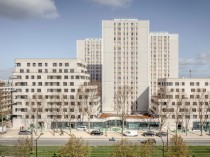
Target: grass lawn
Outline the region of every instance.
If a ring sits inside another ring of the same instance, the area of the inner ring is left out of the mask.
[[[38,149],[38,156],[41,157],[53,157],[54,153],[57,153],[60,147],[58,146],[39,146]],[[210,146],[190,146],[190,150],[191,150],[194,157],[210,157]],[[112,149],[112,147],[108,146],[99,146],[95,147],[92,147],[91,156],[92,157],[108,157]],[[14,147],[10,146],[0,146],[0,155],[8,156],[12,156],[14,151]],[[161,146],[159,146],[155,148],[153,153],[153,157],[162,157],[162,153]],[[29,156],[31,157],[35,157],[35,149],[34,147],[33,154]]]

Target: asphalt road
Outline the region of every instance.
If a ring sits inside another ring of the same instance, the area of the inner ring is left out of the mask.
[[[68,139],[64,138],[44,138],[40,138],[38,141],[38,145],[41,146],[60,146],[65,144],[66,142],[67,144]],[[116,139],[116,141],[109,141],[108,139],[102,138],[91,138],[85,139],[83,140],[87,141],[91,146],[96,146],[105,145],[109,146],[114,144],[120,141],[122,139],[120,138]],[[210,139],[199,139],[192,138],[194,139],[189,139],[185,140],[188,145],[194,145],[194,146],[198,145],[202,145],[202,146],[206,145],[210,145]],[[0,145],[14,145],[17,143],[17,139],[15,138],[1,138],[0,141]],[[139,138],[131,138],[133,139],[128,139],[133,143],[140,143],[141,140],[144,140]],[[163,144],[161,139],[159,139],[155,138],[158,146]],[[164,143],[166,146],[166,139],[164,139]],[[35,142],[34,143],[35,145]]]

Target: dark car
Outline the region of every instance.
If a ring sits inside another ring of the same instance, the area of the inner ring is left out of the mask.
[[[103,132],[102,132],[98,130],[93,130],[93,132],[92,130],[90,134],[93,135],[103,135]]]
[[[150,130],[147,131],[142,133],[144,134],[141,135],[146,136],[154,136],[155,134],[156,133]]]
[[[162,137],[163,136],[167,136],[167,132],[161,132],[163,131],[156,133],[156,136]]]
[[[23,130],[19,131],[18,135],[31,135],[31,131],[26,130]]]
[[[140,142],[143,144],[149,143],[156,144],[156,140],[152,138],[147,139]]]

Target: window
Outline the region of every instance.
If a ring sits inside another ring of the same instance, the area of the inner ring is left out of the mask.
[[[190,86],[194,86],[194,82],[190,82]]]
[[[30,67],[30,63],[27,63],[27,67]]]
[[[70,82],[70,86],[74,86],[74,82]]]
[[[38,66],[41,67],[42,67],[42,63],[38,63]]]
[[[67,82],[63,82],[63,86],[67,86]]]
[[[16,63],[16,66],[19,67],[21,66],[21,63]]]
[[[56,67],[57,65],[57,63],[53,63],[53,67]]]
[[[41,79],[41,75],[39,75],[38,74],[37,79]]]
[[[68,67],[69,65],[69,63],[65,63],[65,67]]]

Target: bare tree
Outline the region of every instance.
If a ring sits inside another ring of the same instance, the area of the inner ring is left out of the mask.
[[[175,123],[176,131],[175,129],[176,137],[178,132],[178,127],[180,124],[180,122],[182,126],[183,124],[182,125],[183,119],[183,113],[182,115],[183,110],[182,112],[183,108],[181,107],[184,106],[186,98],[186,96],[184,92],[180,91],[179,92],[179,93],[175,95],[175,97],[177,100],[176,102],[172,102],[175,104],[171,104],[174,106],[174,115]],[[180,111],[181,111],[182,111],[181,113]]]
[[[120,118],[122,122],[122,132],[121,132],[123,136],[124,128],[124,124],[126,120],[129,115],[131,106],[128,101],[130,93],[131,93],[131,88],[128,86],[127,85],[119,87],[117,91],[114,96],[114,104],[117,115],[121,117]]]
[[[75,117],[77,113],[77,109],[75,100],[75,96],[74,95],[70,95],[70,97],[69,97],[67,102],[65,102],[64,107],[65,107],[64,110],[64,119],[66,119],[68,123],[69,129],[69,133],[71,136],[71,130],[72,120],[76,118]]]
[[[45,106],[45,101],[46,103],[44,96],[42,95],[35,94],[28,100],[27,100],[26,104],[28,107],[27,114],[27,118],[24,120],[29,123],[30,123],[30,126],[31,124],[33,129],[35,126],[35,134],[37,135],[38,128],[39,124],[39,122],[42,122],[42,116],[44,112]],[[41,128],[42,130],[42,126],[40,126]]]
[[[157,105],[158,109],[158,115],[154,115],[154,117],[157,117],[159,124],[159,132],[161,132],[163,128],[163,127],[169,118],[171,114],[172,111],[170,107],[170,103],[169,99],[166,99],[161,96],[156,96],[156,99],[152,99],[152,103],[155,103]]]
[[[12,111],[11,106],[12,106],[11,101],[12,98],[9,90],[5,90],[4,88],[0,88],[0,119],[2,128],[1,132],[2,130],[2,134],[4,132],[4,128],[6,125],[7,121],[6,117],[8,116],[6,115],[10,115]],[[3,87],[5,84],[1,82],[0,83],[0,87]]]
[[[52,95],[51,98],[50,107],[51,107],[50,109],[52,118],[52,122],[53,122],[55,126],[51,126],[53,127],[53,131],[55,132],[59,132],[59,127],[61,127],[61,134],[63,130],[62,131],[63,125],[59,126],[59,124],[62,124],[60,123],[64,124],[62,123],[62,119],[64,116],[64,99],[67,99],[67,96],[62,94],[57,93],[57,94]]]
[[[189,99],[188,99],[184,102],[183,107],[180,111],[181,112],[183,116],[182,115],[183,119],[184,126],[185,132],[186,137],[189,129],[189,122],[191,117],[192,105],[191,107],[190,103]]]
[[[198,116],[200,125],[200,129],[201,133],[200,136],[203,136],[203,133],[204,127],[207,123],[208,119],[209,121],[210,109],[210,104],[209,99],[210,97],[209,92],[206,91],[206,89],[199,89],[198,87],[197,92],[195,96],[195,102],[193,103],[197,103],[198,109],[197,107],[198,111]]]
[[[77,101],[77,106],[78,108],[82,118],[86,117],[88,121],[88,132],[90,132],[90,120],[98,113],[99,109],[99,105],[100,97],[98,95],[98,91],[97,86],[87,86],[83,85],[78,89],[76,97]]]

